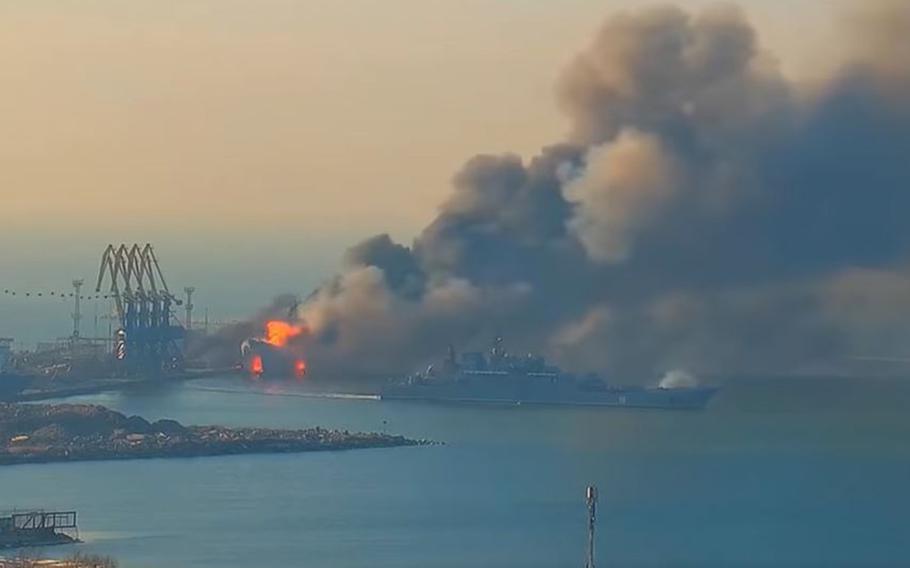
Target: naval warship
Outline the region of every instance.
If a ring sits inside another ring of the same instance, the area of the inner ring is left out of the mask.
[[[472,403],[562,405],[670,409],[702,409],[717,391],[716,387],[701,386],[653,387],[615,386],[592,374],[578,376],[564,372],[537,355],[515,356],[505,351],[502,338],[497,338],[487,353],[477,352],[457,354],[451,346],[445,360],[439,365],[430,365],[426,370],[390,382],[381,389],[380,398],[384,400],[415,400]]]

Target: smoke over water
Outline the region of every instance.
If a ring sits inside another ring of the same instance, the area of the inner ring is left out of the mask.
[[[295,310],[309,333],[296,338],[313,368],[340,373],[408,371],[445,351],[445,346],[474,347],[502,333],[511,347],[544,352],[572,371],[607,371],[627,381],[655,381],[666,368],[702,372],[785,372],[829,369],[854,354],[910,352],[910,24],[910,12],[902,2],[864,2],[840,40],[857,48],[823,84],[804,85],[782,75],[743,13],[728,4],[692,13],[668,5],[614,15],[563,71],[557,86],[558,103],[568,118],[569,135],[526,161],[515,155],[481,155],[470,158],[453,179],[453,191],[435,218],[408,247],[380,234],[350,248],[345,270]]]

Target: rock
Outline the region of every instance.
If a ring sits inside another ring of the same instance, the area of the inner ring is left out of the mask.
[[[175,420],[169,419],[160,419],[151,424],[152,428],[152,431],[168,434],[184,434],[188,429]]]
[[[187,456],[227,455],[245,453],[286,452],[347,449],[417,444],[418,442],[383,434],[368,434],[318,428],[307,430],[285,430],[266,428],[229,428],[221,426],[184,426],[173,420],[161,420],[151,423],[138,416],[127,417],[99,406],[83,405],[0,405],[0,440],[7,440],[6,444],[0,443],[0,465],[35,462]]]
[[[35,430],[31,435],[31,438],[39,442],[55,442],[65,440],[68,436],[65,430],[58,424],[51,424]]]
[[[13,421],[23,429],[37,429],[51,423],[57,424],[71,436],[82,436],[100,433],[108,435],[116,429],[124,426],[126,419],[122,414],[110,410],[98,405],[85,405],[63,404],[61,405],[20,405],[31,407],[27,409],[19,409]]]
[[[125,423],[124,428],[128,433],[132,433],[145,434],[153,431],[151,424],[145,419],[139,416],[135,415],[127,418]]]

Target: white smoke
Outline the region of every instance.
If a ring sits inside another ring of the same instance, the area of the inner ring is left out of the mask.
[[[661,379],[658,385],[659,388],[665,389],[692,388],[697,386],[698,382],[696,377],[692,374],[686,371],[677,369],[667,372]]]

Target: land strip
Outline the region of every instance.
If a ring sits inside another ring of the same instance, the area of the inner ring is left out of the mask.
[[[148,421],[138,416],[127,416],[98,405],[72,404],[53,405],[0,403],[0,465],[73,461],[134,459],[170,457],[189,457],[263,453],[285,453],[423,445],[431,442],[381,433],[362,433],[316,427],[296,430],[261,428],[230,428],[222,426],[185,426],[173,420]]]

